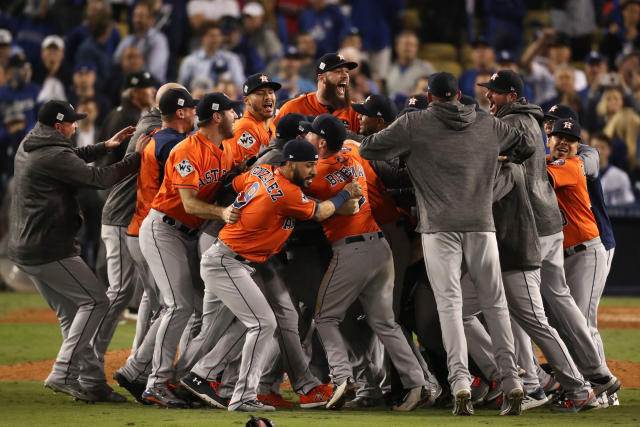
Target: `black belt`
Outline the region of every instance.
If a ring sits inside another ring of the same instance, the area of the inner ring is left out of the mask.
[[[226,249],[234,255],[231,255],[233,258],[241,262],[246,263],[251,262],[251,261],[239,255],[234,252],[219,239],[216,239],[214,242],[215,245],[222,248]]]
[[[564,250],[564,256],[567,257],[572,255],[586,250],[587,246],[584,244],[579,244],[572,247],[568,248]]]
[[[162,218],[163,222],[177,229],[177,230],[186,234],[190,237],[195,237],[198,233],[198,229],[189,227],[177,221],[173,218],[165,214]]]
[[[355,236],[350,236],[345,238],[345,244],[348,244],[358,242],[363,242],[367,239],[362,235],[353,235]],[[379,231],[377,234],[378,239],[379,238],[383,238],[384,236],[383,232]]]

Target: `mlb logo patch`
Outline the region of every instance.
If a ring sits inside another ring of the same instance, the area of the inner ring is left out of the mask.
[[[194,172],[194,168],[187,158],[185,158],[179,163],[175,166],[176,169],[182,178],[183,178]]]
[[[64,114],[60,113],[57,113],[56,118],[58,121],[62,121],[64,118]]]
[[[184,106],[184,99],[180,98],[179,98],[177,102],[178,105],[180,106]]]
[[[219,109],[219,104],[217,103],[212,103],[212,110],[214,111],[218,111]]]

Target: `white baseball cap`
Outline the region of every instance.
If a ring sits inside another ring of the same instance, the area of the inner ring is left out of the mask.
[[[0,44],[11,44],[12,38],[12,36],[9,30],[5,29],[0,29]]]
[[[263,7],[258,3],[254,2],[250,2],[245,5],[242,11],[242,14],[254,17],[259,16],[264,16],[265,12]]]
[[[51,46],[54,45],[60,49],[63,50],[65,46],[64,40],[59,36],[57,35],[50,35],[46,37],[45,37],[41,45],[42,48],[46,48]]]

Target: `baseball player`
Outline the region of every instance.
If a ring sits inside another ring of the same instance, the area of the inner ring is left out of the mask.
[[[289,113],[298,113],[316,116],[323,114],[331,114],[339,118],[348,129],[357,133],[359,128],[358,114],[352,109],[349,94],[349,86],[350,82],[349,71],[357,67],[357,63],[346,61],[343,56],[333,53],[327,53],[318,60],[316,71],[318,78],[318,88],[316,92],[301,95],[285,103],[279,111],[274,121],[277,124],[281,117]]]
[[[108,300],[103,286],[80,256],[79,244],[76,238],[82,221],[75,195],[78,188],[85,187],[106,189],[137,170],[140,163],[140,153],[148,142],[148,138],[140,138],[135,151],[110,167],[100,168],[88,165],[133,134],[133,126],[123,129],[106,142],[72,150],[69,139],[77,127],[77,120],[85,119],[86,115],[76,113],[71,105],[62,101],[49,101],[42,106],[38,113],[38,123],[19,145],[15,160],[14,190],[10,214],[8,257],[32,279],[36,287],[48,304],[56,313],[61,325],[63,342],[45,386],[56,392],[63,392],[81,400],[120,402],[126,401],[125,397],[114,392],[107,386],[103,363],[96,357],[90,342],[108,307]]]
[[[275,133],[275,126],[272,121],[276,107],[276,97],[275,92],[281,88],[281,84],[273,81],[270,76],[260,73],[249,76],[243,85],[243,100],[246,106],[244,116],[235,123],[233,137],[224,141],[225,149],[237,164],[258,154],[261,147],[267,146]]]
[[[449,379],[454,397],[454,415],[470,415],[474,412],[471,404],[470,377],[467,366],[467,350],[462,319],[462,296],[460,286],[461,265],[465,265],[478,290],[479,301],[491,335],[505,395],[503,407],[500,414],[520,414],[523,392],[516,365],[509,315],[503,289],[491,206],[497,155],[504,152],[512,161],[521,162],[532,154],[533,150],[522,133],[481,112],[476,112],[473,106],[464,106],[457,101],[461,97],[456,78],[448,72],[431,75],[428,95],[429,105],[428,109],[409,113],[399,118],[389,127],[362,140],[359,153],[366,159],[388,160],[404,155],[415,188],[421,222],[417,230],[421,232],[426,268],[436,299],[449,366]]]
[[[201,259],[201,272],[206,288],[219,297],[247,328],[244,340],[241,365],[237,381],[228,407],[229,411],[274,411],[274,406],[265,405],[257,400],[257,386],[270,346],[275,344],[273,337],[277,324],[273,312],[261,290],[251,278],[254,269],[248,264],[252,262],[263,263],[271,255],[280,251],[294,228],[296,219],[307,220],[313,218],[321,222],[330,217],[346,202],[355,197],[359,198],[362,194],[360,186],[356,183],[351,183],[329,200],[319,203],[307,199],[302,192],[302,188],[308,188],[316,174],[317,150],[305,140],[292,140],[283,148],[283,165],[279,167],[266,165],[258,166],[233,180],[233,188],[239,193],[233,206],[241,212],[237,223],[227,225],[219,232],[219,237]],[[190,390],[205,400],[211,392],[207,379],[210,370],[206,366],[206,358],[195,365],[189,377],[182,381]],[[257,242],[251,238],[257,233],[265,238]],[[352,201],[353,211],[357,210],[357,203]]]
[[[597,328],[597,310],[606,280],[607,270],[607,256],[591,206],[591,199],[588,192],[584,163],[577,154],[580,140],[580,125],[572,119],[562,119],[555,122],[548,141],[550,154],[547,170],[553,185],[563,217],[564,247],[564,264],[567,284],[577,305],[584,316],[601,364],[606,368],[606,361],[602,341]],[[610,374],[588,377],[593,386],[596,397],[605,392],[610,397],[621,387],[620,381]],[[575,172],[579,169],[580,175]]]
[[[327,405],[328,409],[340,408],[348,398],[352,398],[356,388],[344,343],[338,327],[347,310],[356,299],[360,301],[366,314],[369,325],[382,341],[400,375],[404,388],[409,390],[401,404],[393,406],[394,410],[409,411],[414,409],[425,400],[425,381],[422,370],[394,318],[393,309],[393,262],[390,249],[372,215],[363,167],[351,156],[343,156],[341,150],[347,132],[338,117],[322,113],[312,123],[304,122],[310,133],[306,136],[319,151],[318,173],[324,179],[315,180],[306,191],[308,195],[322,199],[334,196],[349,182],[360,182],[364,192],[359,213],[352,216],[336,216],[323,223],[323,228],[333,250],[333,257],[320,287],[314,318],[321,341],[326,353],[333,381],[336,386],[333,394]],[[351,267],[358,265],[357,270]]]
[[[147,388],[142,395],[143,399],[167,407],[185,407],[185,402],[175,396],[168,388],[168,382],[173,383],[173,363],[180,337],[195,309],[198,281],[197,268],[197,239],[198,227],[207,219],[222,219],[227,222],[236,222],[239,211],[232,206],[224,207],[210,204],[221,185],[224,177],[231,168],[231,160],[221,149],[223,138],[231,136],[234,121],[238,118],[233,109],[234,103],[221,93],[213,93],[204,98],[198,105],[198,116],[203,123],[210,122],[212,126],[203,128],[174,147],[169,154],[164,170],[164,179],[140,228],[140,247],[154,277],[165,309],[159,322],[153,357],[153,366],[147,382]],[[170,90],[165,96],[170,95],[167,103],[160,106],[162,111],[173,111],[166,114],[194,118],[194,102],[188,94]]]

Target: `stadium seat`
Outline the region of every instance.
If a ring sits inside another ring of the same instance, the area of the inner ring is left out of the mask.
[[[458,61],[442,60],[434,60],[430,62],[435,68],[437,72],[444,71],[449,72],[455,76],[459,76],[463,70],[462,65]]]
[[[433,61],[443,60],[448,61],[458,61],[458,53],[456,48],[454,45],[446,43],[425,43],[420,46],[419,57],[426,60]]]

